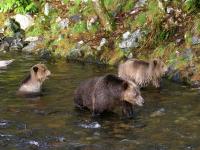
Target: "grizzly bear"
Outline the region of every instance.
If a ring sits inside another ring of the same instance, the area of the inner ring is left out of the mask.
[[[123,114],[129,117],[132,113],[132,107],[133,105],[137,105],[142,106],[144,102],[144,101],[136,84],[131,81],[127,81],[122,79],[122,78],[115,76],[117,75],[108,74],[108,75],[97,77],[92,78],[85,81],[81,83],[79,87],[75,90],[75,96],[74,98],[75,106],[79,108],[87,108],[92,111],[93,115],[100,114],[106,111],[113,111],[113,109],[117,106],[121,106]]]
[[[133,81],[134,82],[140,87],[144,87],[151,83],[157,88],[160,87],[160,81],[162,76],[167,72],[168,68],[160,59],[154,59],[149,61],[149,62],[141,60],[135,59],[131,59],[119,65],[118,70],[118,76],[124,79]]]
[[[40,64],[37,64],[32,67],[31,66],[30,72],[27,77],[23,80],[19,89],[18,90],[17,94],[22,95],[36,95],[40,94],[41,90],[41,87],[43,83],[51,74],[51,73],[44,64],[38,63]]]

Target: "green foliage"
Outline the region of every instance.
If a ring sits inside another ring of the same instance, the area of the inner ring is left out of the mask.
[[[78,5],[83,1],[81,0],[76,0],[74,1],[76,5]]]
[[[127,0],[123,8],[124,13],[125,12],[128,12],[132,10],[135,4],[136,3],[132,0],[128,0],[128,2]]]
[[[186,45],[189,46],[193,45],[192,44],[192,35],[190,31],[187,31],[184,36]]]
[[[134,24],[138,26],[143,26],[146,22],[146,18],[147,20],[146,15],[145,13],[140,13],[142,14],[139,14],[136,18],[134,22]]]
[[[198,0],[188,0],[186,1],[184,7],[185,5],[184,9],[189,12],[198,12],[200,9],[200,1]]]
[[[80,6],[77,5],[70,7],[68,13],[70,14],[68,15],[72,15],[71,16],[76,14],[79,13],[80,8],[78,7]]]
[[[81,21],[77,23],[73,26],[72,31],[74,33],[82,33],[86,31],[87,30],[87,26],[85,22],[83,21]]]
[[[113,5],[113,0],[104,0],[104,5],[107,6]]]
[[[33,1],[35,0],[2,0],[4,1],[0,1],[0,12],[10,12],[10,11],[12,12],[13,11],[17,13],[23,13],[23,14],[28,12],[32,13],[36,13],[38,10],[38,8],[35,2]]]
[[[156,48],[153,53],[153,57],[163,57],[165,50],[164,46],[160,46]]]
[[[37,26],[35,27],[30,27],[30,28],[27,33],[28,36],[38,36],[42,35],[44,31],[42,27],[41,29],[41,26]]]
[[[63,1],[66,5],[69,1],[70,0],[63,0]]]
[[[34,26],[33,26],[28,29],[27,34],[29,36],[36,36],[43,35],[45,30],[44,23],[45,25],[45,21],[43,16],[38,16],[35,21],[35,22]]]
[[[91,32],[94,33],[98,31],[99,28],[100,30],[100,23],[98,22],[96,22],[92,25],[91,25],[90,29],[87,29]]]

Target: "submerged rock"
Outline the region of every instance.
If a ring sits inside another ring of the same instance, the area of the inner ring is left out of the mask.
[[[38,43],[40,42],[36,41],[32,41],[34,42],[30,42],[28,45],[23,48],[22,47],[22,52],[32,53],[32,52],[36,51],[38,47]]]
[[[42,46],[43,38],[35,37],[29,37],[24,40],[27,42],[29,42],[28,45],[27,45],[24,47],[22,49],[23,52],[32,53],[38,51],[38,50],[40,47],[41,44]]]
[[[10,46],[8,42],[4,41],[2,42],[0,42],[0,51],[8,51],[9,50],[9,46]]]
[[[92,129],[101,128],[101,125],[97,122],[94,122],[90,123],[86,123],[80,124],[80,127],[84,128],[88,128]]]
[[[5,68],[15,60],[13,59],[11,60],[0,60],[0,69],[3,68]],[[0,127],[2,123],[0,121]],[[3,122],[3,124],[4,124],[4,123]]]
[[[191,81],[191,87],[193,88],[200,89],[200,81]]]
[[[36,141],[31,140],[31,141],[28,142],[28,144],[38,146],[39,148],[39,143]]]
[[[9,50],[12,51],[19,51],[24,47],[24,43],[23,43],[22,39],[14,39],[10,45]]]
[[[151,114],[150,117],[152,117],[163,116],[165,114],[166,110],[163,108],[161,108]]]
[[[82,41],[79,41],[74,48],[70,49],[67,55],[67,59],[76,60],[81,60],[83,59],[84,61],[88,61],[87,59],[91,56],[93,56],[93,52],[90,46],[86,44]]]

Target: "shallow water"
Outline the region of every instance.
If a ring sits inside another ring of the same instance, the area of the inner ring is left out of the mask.
[[[79,84],[83,80],[96,75],[102,75],[106,73],[116,73],[116,69],[103,66],[85,65],[78,63],[67,63],[63,61],[57,62],[48,62],[31,56],[15,54],[5,55],[0,55],[0,59],[16,58],[15,62],[5,70],[1,71],[0,76],[0,149],[5,150],[16,149],[20,150],[35,149],[50,149],[89,150],[169,150],[174,149],[187,150],[200,149],[200,98],[200,93],[196,90],[185,87],[168,81],[164,81],[162,90],[160,91],[153,88],[149,88],[143,91],[142,94],[145,100],[145,107],[135,107],[135,119],[123,119],[119,110],[105,116],[96,118],[92,118],[90,112],[78,110],[74,108],[73,101],[73,91]],[[25,77],[31,66],[39,62],[44,62],[52,72],[51,78],[44,85],[44,95],[38,99],[29,99],[18,97],[15,94],[21,80]]]

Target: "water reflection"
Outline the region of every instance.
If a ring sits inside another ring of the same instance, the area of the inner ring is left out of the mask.
[[[150,88],[141,92],[145,100],[145,106],[140,108],[136,107],[135,110],[136,118],[128,120],[121,117],[121,111],[116,109],[116,113],[112,113],[96,118],[92,118],[90,112],[86,111],[81,111],[74,108],[73,101],[73,95],[74,89],[78,86],[80,82],[90,77],[107,73],[115,73],[116,69],[102,66],[98,66],[86,64],[85,65],[74,63],[66,63],[62,61],[53,63],[44,61],[52,73],[52,77],[44,85],[43,96],[35,100],[31,100],[21,97],[16,97],[15,93],[20,83],[32,65],[39,62],[43,62],[43,60],[25,55],[20,56],[16,54],[0,56],[2,58],[9,59],[14,57],[16,61],[3,72],[0,73],[0,147],[5,150],[16,149],[22,150],[33,149],[50,149],[93,150],[116,150],[120,149],[127,150],[152,150],[179,149],[183,150],[200,149],[199,139],[200,135],[200,111],[199,95],[198,91],[184,87],[164,80],[164,88],[160,91]]]

